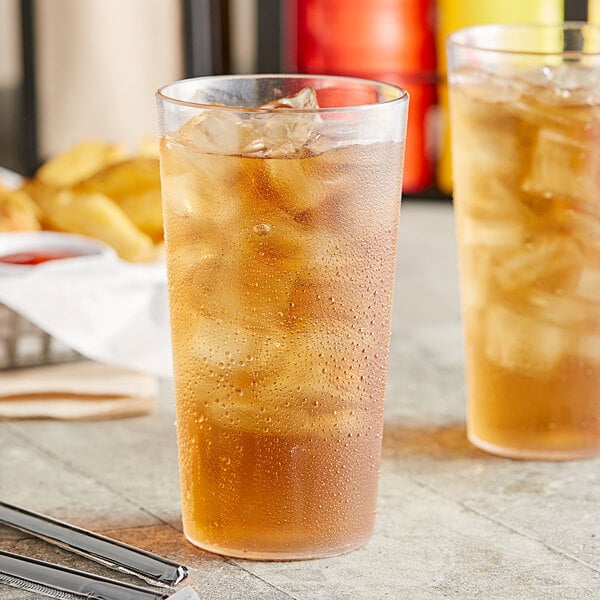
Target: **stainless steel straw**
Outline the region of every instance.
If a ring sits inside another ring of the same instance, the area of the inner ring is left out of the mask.
[[[152,584],[176,585],[186,577],[188,572],[186,567],[165,559],[159,556],[73,525],[0,501],[0,523],[35,536],[64,549],[81,555],[121,572],[135,575]]]
[[[85,598],[93,598],[99,600],[163,600],[171,597],[166,589],[156,589],[144,588],[98,576],[93,574],[14,554],[0,551],[0,583],[65,600]]]

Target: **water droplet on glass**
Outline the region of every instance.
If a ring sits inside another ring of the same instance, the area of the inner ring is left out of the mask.
[[[258,224],[253,226],[253,230],[256,234],[260,236],[264,236],[268,234],[271,230],[271,226],[267,224],[263,223],[262,224]]]

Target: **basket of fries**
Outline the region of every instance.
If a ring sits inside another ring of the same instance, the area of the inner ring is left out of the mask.
[[[131,262],[151,262],[157,260],[162,254],[163,231],[158,158],[156,144],[145,143],[135,155],[130,155],[119,145],[93,141],[86,141],[49,160],[41,166],[32,178],[19,180],[17,186],[0,183],[0,241],[4,233],[50,231],[76,234],[97,240],[113,248],[121,259]],[[0,303],[0,369],[56,363],[76,359],[78,354],[4,304]],[[5,263],[30,266],[37,264],[36,257],[26,253],[5,257]]]

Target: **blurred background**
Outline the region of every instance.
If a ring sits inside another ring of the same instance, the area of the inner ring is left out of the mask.
[[[409,90],[411,99],[405,171],[405,193],[419,197],[448,198],[451,191],[450,166],[446,118],[444,38],[452,31],[470,25],[489,22],[586,20],[594,5],[583,0],[51,0],[0,0],[0,166],[30,176],[44,159],[86,138],[120,142],[135,150],[143,138],[156,136],[155,90],[162,85],[180,78],[212,74],[286,72],[326,73],[368,77],[400,84]]]

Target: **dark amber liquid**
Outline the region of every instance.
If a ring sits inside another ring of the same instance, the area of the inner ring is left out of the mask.
[[[599,173],[600,108],[586,103],[586,90],[572,89],[560,96],[538,76],[527,85],[527,72],[515,80],[464,69],[451,89],[455,191],[454,196],[460,257],[462,307],[465,329],[469,438],[480,448],[513,458],[566,459],[600,454],[600,243]]]
[[[165,214],[184,528],[187,538],[203,548],[228,555],[267,559],[307,558],[337,554],[364,545],[373,532],[381,442],[401,178],[399,145],[362,145],[328,151],[322,155],[277,159],[192,154],[183,148],[164,143],[161,160]]]

